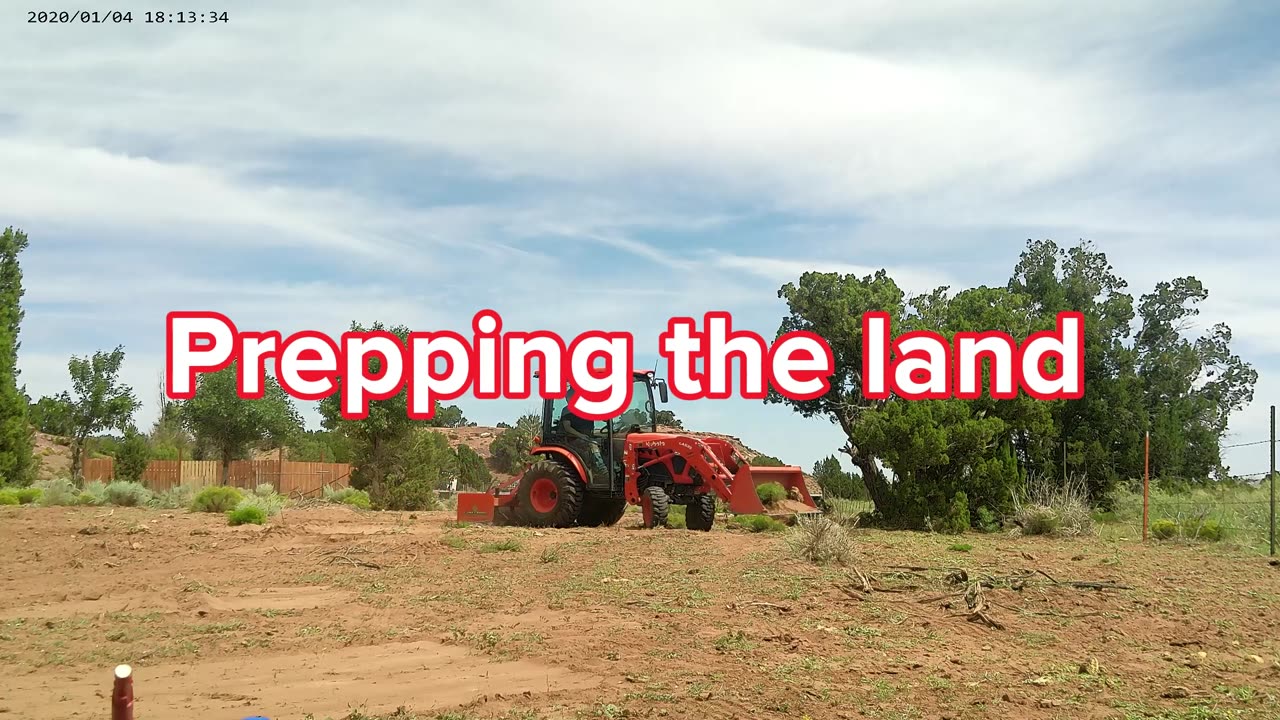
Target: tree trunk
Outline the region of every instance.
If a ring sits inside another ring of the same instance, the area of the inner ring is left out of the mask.
[[[85,443],[83,438],[75,437],[72,441],[72,450],[71,481],[78,487],[83,487],[83,469],[84,449]]]

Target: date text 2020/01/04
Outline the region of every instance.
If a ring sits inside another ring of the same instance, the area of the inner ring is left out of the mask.
[[[133,23],[135,19],[135,12],[118,10],[104,11],[42,11],[32,10],[27,12],[27,23],[32,24],[112,24]],[[166,24],[185,25],[229,23],[229,12],[225,11],[147,11],[138,13],[138,19],[145,24]]]
[[[1019,345],[1010,334],[997,331],[956,333],[950,342],[942,335],[929,331],[907,332],[890,341],[890,317],[887,313],[869,312],[862,317],[863,339],[862,392],[868,399],[885,399],[893,395],[907,399],[975,399],[983,394],[983,368],[989,362],[991,381],[989,393],[993,399],[1014,399],[1021,391],[1034,398],[1044,400],[1079,399],[1084,393],[1083,351],[1084,341],[1084,317],[1078,312],[1058,313],[1055,330],[1034,333]],[[1047,368],[1047,360],[1052,362],[1052,369]]]

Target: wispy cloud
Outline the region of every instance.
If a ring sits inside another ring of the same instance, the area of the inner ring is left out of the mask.
[[[653,2],[624,7],[575,2],[406,5],[387,1],[320,11],[308,4],[226,1],[230,24],[165,33],[143,26],[35,28],[8,38],[0,62],[0,225],[17,224],[33,235],[25,263],[29,308],[23,343],[25,377],[35,393],[61,390],[65,355],[123,341],[140,364],[130,377],[145,383],[160,350],[163,313],[181,306],[221,309],[247,325],[340,329],[355,319],[462,328],[479,307],[496,307],[516,326],[571,332],[607,326],[654,338],[667,317],[727,308],[742,326],[769,333],[784,312],[776,288],[810,269],[865,274],[885,267],[908,293],[1005,281],[1025,238],[1095,239],[1140,293],[1156,280],[1196,273],[1211,287],[1204,320],[1226,319],[1263,370],[1259,398],[1279,396],[1274,287],[1263,270],[1279,261],[1280,208],[1272,197],[1280,178],[1280,56],[1255,30],[1279,19],[1274,8],[1199,2],[1010,2],[949,0],[921,5],[868,0],[808,4],[802,14],[780,0]],[[686,408],[698,420],[797,450],[805,464],[835,448],[830,428],[770,406],[712,404]],[[1267,400],[1259,400],[1234,427],[1242,433],[1262,433]],[[464,402],[478,417],[506,406]]]

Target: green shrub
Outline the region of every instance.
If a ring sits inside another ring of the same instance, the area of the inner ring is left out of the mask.
[[[224,513],[235,509],[244,498],[243,493],[238,488],[227,486],[211,486],[200,491],[193,500],[190,508],[192,512]]]
[[[265,496],[255,494],[246,496],[237,504],[235,509],[238,510],[248,507],[258,508],[263,512],[265,517],[273,517],[279,513],[283,508],[286,500],[281,496],[277,495]]]
[[[1152,536],[1158,539],[1170,539],[1176,537],[1178,533],[1178,525],[1175,521],[1168,519],[1160,519],[1152,523],[1150,530]]]
[[[39,501],[41,505],[49,507],[60,506],[70,506],[78,504],[79,492],[74,483],[68,478],[57,478],[38,482],[33,486],[39,489],[41,493]]]
[[[766,506],[771,506],[776,504],[787,498],[787,491],[780,483],[772,482],[759,485],[756,489],[757,494],[761,502]]]
[[[7,489],[5,490],[0,490],[0,506],[16,506],[20,504],[16,491]]]
[[[371,506],[371,501],[368,493],[364,491],[349,487],[345,487],[338,490],[335,490],[326,485],[323,490],[324,499],[332,503],[345,504],[364,509],[369,509]]]
[[[151,506],[160,509],[175,509],[189,507],[192,503],[193,489],[189,486],[179,485],[154,494],[150,502]]]
[[[105,486],[105,496],[108,503],[112,505],[127,507],[137,507],[147,505],[151,499],[151,491],[140,483],[131,481],[115,481]]]
[[[948,508],[947,514],[939,526],[939,532],[947,534],[962,534],[969,529],[971,522],[969,511],[967,494],[960,490],[954,495]]]
[[[254,494],[259,497],[270,497],[277,494],[273,485],[269,483],[263,483],[258,485],[254,489]]]
[[[977,527],[980,532],[989,533],[997,532],[1000,528],[1000,524],[995,513],[990,509],[985,506],[977,508]]]
[[[956,552],[968,552],[972,549],[973,545],[966,543],[958,543],[949,546],[949,550]]]
[[[1061,525],[1061,520],[1054,508],[1042,505],[1026,505],[1019,508],[1015,515],[1015,519],[1024,534],[1029,535],[1053,535],[1058,531]]]
[[[20,505],[33,504],[39,501],[43,493],[41,489],[33,487],[25,487],[14,490]]]
[[[265,523],[267,516],[266,512],[260,507],[253,505],[246,505],[227,511],[228,520],[228,524],[232,526],[237,526],[245,524],[261,524]]]
[[[784,531],[788,529],[787,525],[765,515],[737,515],[732,519],[731,523],[741,528],[754,532],[775,532]]]
[[[1201,523],[1197,523],[1193,532],[1194,536],[1198,539],[1214,542],[1221,541],[1225,536],[1225,532],[1223,527],[1218,521],[1211,519],[1207,519]]]
[[[125,434],[123,443],[117,449],[115,455],[115,475],[119,480],[128,481],[139,481],[152,458],[152,453],[149,440],[146,435],[138,433],[136,429],[130,427]]]
[[[667,527],[673,529],[687,529],[686,506],[680,505],[671,505],[668,512],[668,522]]]
[[[78,504],[96,506],[107,504],[106,484],[100,481],[92,481],[85,484],[78,497]]]

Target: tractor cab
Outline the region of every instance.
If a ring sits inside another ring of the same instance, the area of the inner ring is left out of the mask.
[[[657,429],[657,412],[655,404],[655,387],[661,403],[669,402],[666,381],[655,377],[653,371],[636,371],[633,375],[631,400],[627,408],[606,421],[593,421],[573,415],[569,407],[568,397],[544,400],[542,415],[542,444],[563,447],[576,455],[591,476],[588,487],[593,493],[611,497],[622,497],[624,475],[622,461],[626,435],[633,433],[655,433]]]

